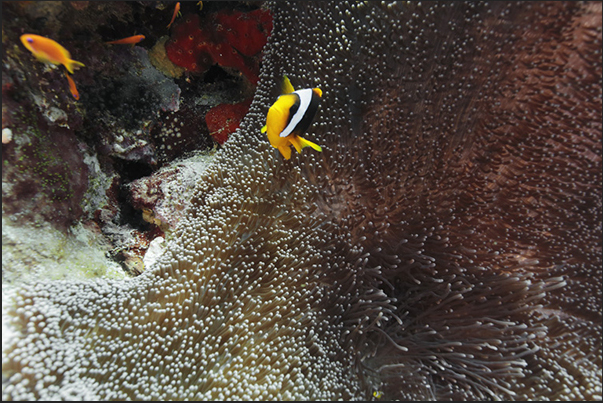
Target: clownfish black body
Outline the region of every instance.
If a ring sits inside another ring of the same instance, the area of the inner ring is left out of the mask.
[[[262,133],[266,132],[271,145],[279,150],[285,159],[290,159],[291,155],[291,144],[300,154],[304,147],[309,146],[320,152],[323,149],[318,145],[300,137],[310,126],[318,109],[322,94],[322,92],[319,88],[295,90],[285,75],[283,82],[282,94],[270,108],[267,115],[266,125],[262,129]]]

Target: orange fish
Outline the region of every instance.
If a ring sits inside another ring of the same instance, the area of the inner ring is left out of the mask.
[[[170,22],[167,26],[168,29],[171,26],[175,19],[177,15],[181,15],[180,10],[180,2],[177,2],[175,6],[174,12],[172,18]]]
[[[113,41],[105,42],[108,44],[135,44],[145,39],[145,35],[135,35],[129,37]]]
[[[65,77],[66,75],[69,85],[70,91],[73,96],[76,100],[79,100],[80,96],[75,84],[74,80],[70,77],[70,75],[65,72]]]
[[[48,38],[32,34],[23,34],[20,38],[24,46],[40,61],[49,64],[54,64],[56,65],[63,64],[71,74],[74,72],[74,68],[83,67],[83,63],[71,59],[70,53],[62,46],[53,40]]]

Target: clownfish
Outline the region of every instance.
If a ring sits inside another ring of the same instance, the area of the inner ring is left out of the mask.
[[[266,124],[261,130],[262,133],[266,133],[269,141],[273,147],[278,149],[285,159],[290,159],[291,155],[291,146],[292,144],[299,154],[304,147],[310,146],[317,151],[321,152],[322,148],[318,145],[300,137],[309,127],[317,111],[322,95],[322,91],[318,88],[310,88],[295,90],[289,80],[288,77],[284,76],[282,87],[282,94],[270,108],[267,115]]]
[[[84,67],[83,63],[71,59],[70,53],[62,46],[53,40],[38,35],[30,34],[25,34],[20,37],[23,44],[39,61],[56,65],[63,64],[70,73],[73,74],[76,67]]]

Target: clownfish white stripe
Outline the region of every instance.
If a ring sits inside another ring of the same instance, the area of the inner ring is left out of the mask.
[[[299,107],[293,116],[292,116],[290,121],[283,131],[280,133],[280,137],[286,137],[292,133],[300,122],[306,113],[311,102],[313,93],[312,89],[303,89],[292,92],[299,97],[300,101]]]

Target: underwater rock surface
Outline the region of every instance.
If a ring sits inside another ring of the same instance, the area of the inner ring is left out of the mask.
[[[148,220],[148,210],[141,210],[129,185],[137,180],[147,178],[162,167],[177,166],[180,160],[218,148],[238,126],[247,109],[240,110],[218,136],[211,136],[204,117],[214,106],[236,104],[249,99],[256,87],[234,68],[225,69],[216,65],[202,75],[186,72],[167,59],[165,44],[171,31],[166,25],[173,10],[174,3],[151,2],[11,2],[3,4],[2,104],[3,154],[3,218],[12,225],[41,229],[40,236],[44,238],[47,225],[73,237],[73,228],[81,225],[98,228],[111,246],[109,257],[130,272],[130,262],[140,263],[150,240],[163,234],[156,221]],[[43,63],[21,43],[20,36],[25,32],[39,34],[64,47],[84,64],[67,77],[64,66]],[[182,10],[189,14],[246,16],[246,26],[253,31],[252,39],[257,39],[253,16],[272,19],[261,3],[209,3],[201,10],[197,3],[182,3]],[[121,45],[107,42],[129,36],[135,31],[142,40],[130,45]],[[14,244],[16,253],[29,244],[18,245],[10,241],[2,251],[10,253]],[[178,186],[169,182],[173,177],[164,177],[160,186]],[[259,63],[262,54],[255,48],[254,63]],[[218,25],[205,27],[215,31]]]
[[[271,2],[275,26],[265,51],[258,89],[246,118],[198,180],[189,207],[155,266],[134,279],[42,282],[17,290],[9,311],[17,338],[3,350],[3,399],[427,399],[450,400],[473,399],[601,399],[601,375],[601,15],[601,3],[355,3]],[[321,87],[324,99],[307,137],[324,147],[322,153],[304,151],[285,162],[260,132],[267,110],[278,94],[279,80],[286,74],[296,88]]]

